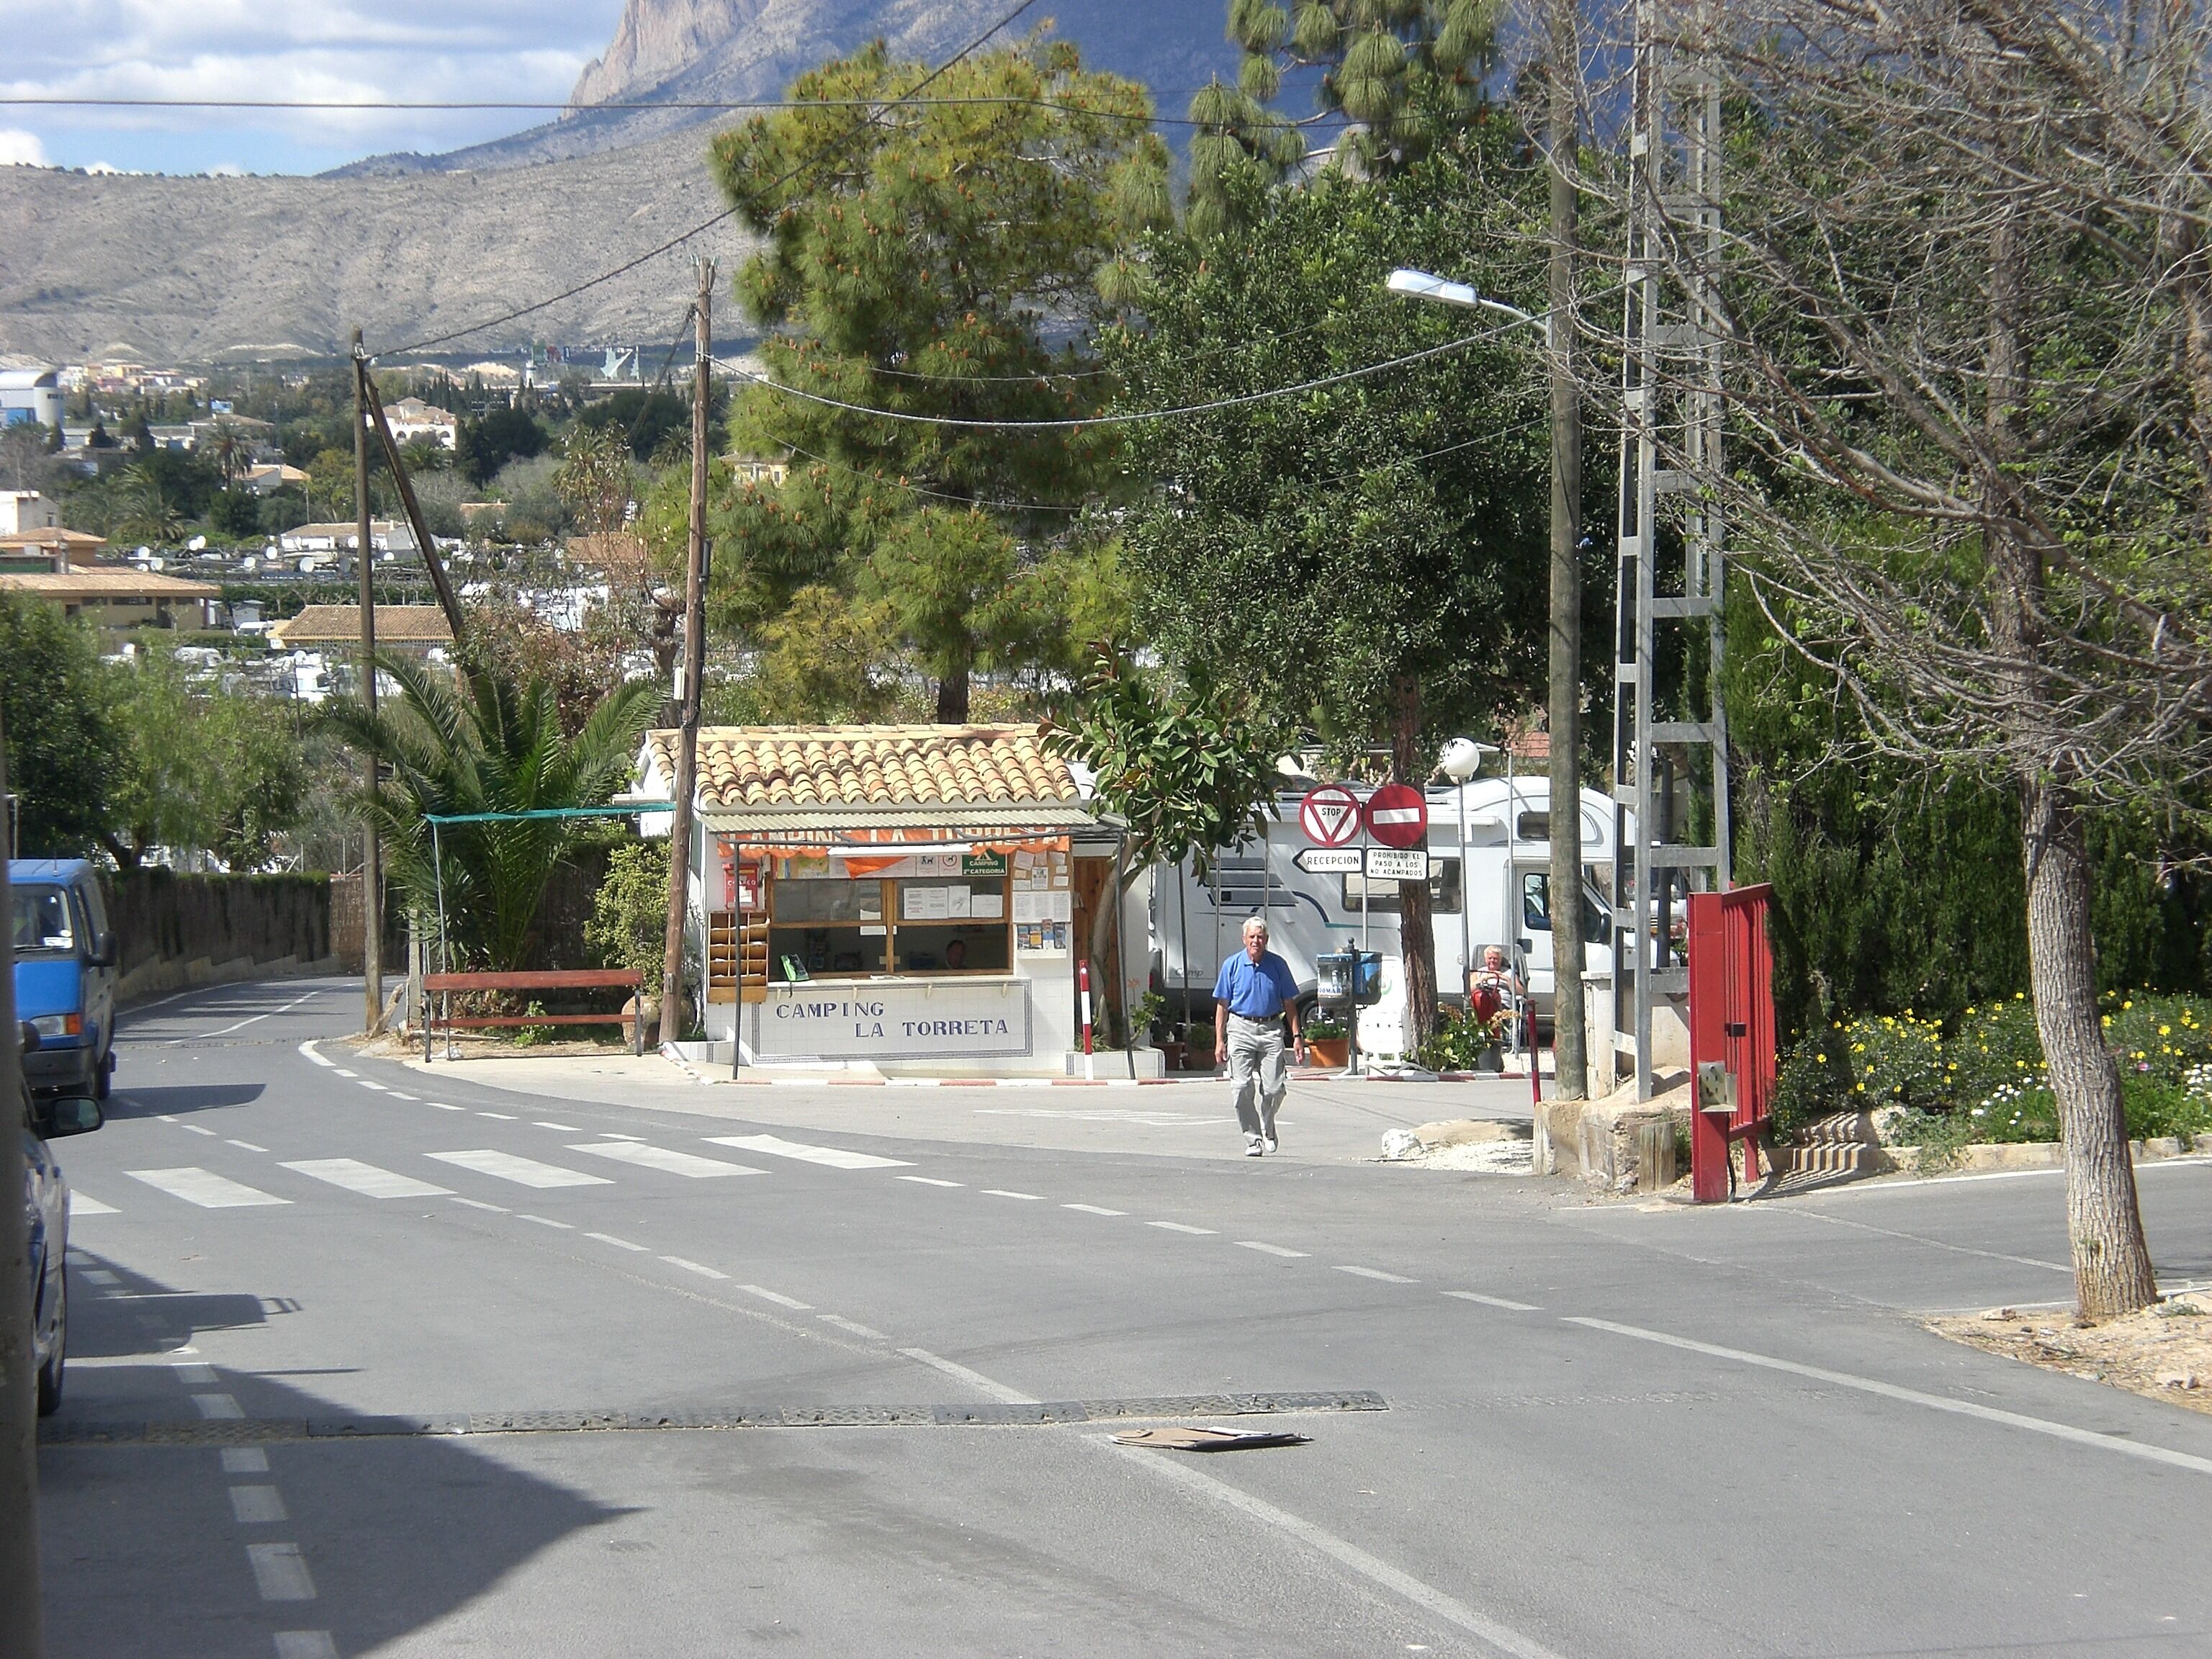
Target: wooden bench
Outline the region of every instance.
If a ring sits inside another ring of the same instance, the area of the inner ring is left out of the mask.
[[[573,1013],[493,1017],[453,1017],[450,1012],[450,996],[454,992],[558,990],[626,988],[631,992],[634,1004],[641,1004],[641,975],[635,969],[578,969],[536,972],[472,972],[428,974],[423,976],[425,1060],[430,1060],[435,1030],[441,1025],[447,1030],[590,1024],[622,1024],[632,1018],[622,1013]],[[633,1054],[642,1054],[644,1019],[641,1009],[634,1023]],[[441,994],[447,1012],[438,1012]]]

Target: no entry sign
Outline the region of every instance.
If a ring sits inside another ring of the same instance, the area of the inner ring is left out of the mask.
[[[1364,811],[1367,830],[1375,840],[1389,848],[1407,848],[1423,845],[1425,840],[1428,819],[1425,799],[1419,790],[1402,783],[1384,784],[1370,797]]]
[[[1358,833],[1361,820],[1360,802],[1350,789],[1333,783],[1315,788],[1302,801],[1298,813],[1300,826],[1310,841],[1321,847],[1339,847],[1352,842]]]

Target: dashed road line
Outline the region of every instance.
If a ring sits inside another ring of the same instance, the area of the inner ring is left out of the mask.
[[[204,1420],[243,1420],[243,1413],[234,1396],[228,1393],[200,1393],[191,1395]]]
[[[1104,1217],[1120,1217],[1127,1215],[1127,1212],[1083,1203],[1064,1203],[1060,1206],[1065,1209]]]
[[[1303,1259],[1309,1256],[1309,1253],[1257,1240],[1237,1241],[1240,1247],[1287,1259]]]
[[[363,1078],[356,1078],[357,1085],[374,1091],[383,1092],[390,1092],[387,1085],[377,1081]]]
[[[233,1486],[228,1489],[235,1522],[241,1525],[259,1525],[283,1522],[289,1518],[276,1486],[265,1485]]]
[[[504,1206],[456,1194],[450,1201],[482,1211],[509,1215],[512,1212]]]
[[[412,1102],[420,1102],[421,1097],[394,1089],[389,1091],[392,1095],[394,1098]]]
[[[173,1374],[180,1384],[197,1387],[214,1387],[219,1380],[214,1368],[203,1361],[189,1361],[172,1364]]]
[[[337,1077],[351,1079],[358,1079],[359,1074],[354,1071],[342,1067],[334,1067],[335,1073]]]
[[[335,1069],[335,1063],[319,1053],[317,1048],[318,1040],[311,1040],[298,1045],[298,1052],[318,1066],[327,1069]]]
[[[264,1146],[238,1139],[229,1139],[226,1143],[240,1149],[257,1153],[267,1153],[270,1149]]]
[[[314,1600],[317,1594],[312,1577],[295,1542],[270,1542],[246,1547],[262,1601],[301,1601]]]
[[[201,1134],[214,1139],[217,1135],[216,1131],[197,1124],[188,1123],[179,1123],[177,1127],[182,1127],[189,1132]]]
[[[1045,1195],[1006,1189],[981,1189],[981,1195],[989,1195],[1025,1201],[1043,1201]]]
[[[858,1322],[835,1314],[819,1314],[818,1319],[849,1334],[872,1340],[889,1340],[885,1334]]]
[[[324,1631],[288,1631],[276,1632],[275,1636],[276,1659],[339,1659],[331,1632]]]
[[[1531,1312],[1542,1310],[1540,1306],[1510,1299],[1470,1291],[1455,1290],[1441,1292],[1444,1296],[1458,1299],[1516,1312]]]
[[[78,1217],[120,1213],[116,1208],[80,1191],[71,1189],[70,1203],[70,1210],[72,1218]]]
[[[793,1310],[812,1311],[811,1304],[758,1285],[747,1284],[736,1286],[738,1290],[758,1298]]]
[[[956,1188],[963,1187],[964,1183],[954,1181],[913,1175],[907,1175],[893,1177],[897,1180],[939,1188]]]
[[[260,1447],[225,1447],[221,1451],[222,1470],[226,1474],[266,1474],[270,1472],[266,1449]]]
[[[1154,1228],[1194,1236],[1209,1236],[1214,1234],[1217,1230],[1164,1220],[1154,1220],[1144,1224]]]
[[[586,1133],[580,1127],[547,1121],[533,1121],[532,1126],[562,1133]]]
[[[515,1115],[479,1109],[474,1114],[485,1118],[505,1121],[516,1121]]]
[[[640,1253],[647,1252],[649,1247],[600,1232],[588,1231],[583,1236],[594,1240],[628,1251]]]
[[[453,1112],[461,1112],[467,1109],[462,1107],[444,1103],[432,1101],[424,1103],[432,1105],[434,1109]]]
[[[729,1276],[711,1267],[690,1260],[670,1255],[662,1255],[659,1259],[669,1264],[710,1279],[725,1280]]]
[[[514,1216],[518,1219],[559,1230],[574,1230],[572,1224],[536,1215],[532,1213],[517,1212]]]
[[[111,1271],[104,1269],[86,1269],[82,1271],[81,1277],[88,1282],[102,1285],[114,1285],[120,1283],[119,1277]]]
[[[1411,1285],[1419,1283],[1417,1279],[1377,1269],[1347,1264],[1339,1264],[1333,1269],[1339,1272],[1381,1282],[1402,1285]]]

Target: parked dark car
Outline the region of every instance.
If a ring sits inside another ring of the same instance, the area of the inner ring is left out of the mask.
[[[34,1096],[26,1082],[20,1091],[20,1121],[26,1161],[25,1200],[33,1291],[33,1344],[39,1414],[51,1415],[62,1400],[67,1348],[68,1301],[66,1273],[70,1192],[58,1163],[47,1145],[49,1139],[97,1129],[104,1121],[99,1103],[89,1097]],[[21,1027],[25,1066],[41,1047],[40,1035],[27,1021]]]
[[[82,860],[13,860],[9,863],[16,1016],[38,1031],[40,1048],[25,1060],[26,1076],[33,1091],[106,1099],[112,1076],[116,952],[96,869]]]

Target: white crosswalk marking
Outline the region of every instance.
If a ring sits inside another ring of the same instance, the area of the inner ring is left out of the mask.
[[[73,1217],[118,1213],[114,1207],[81,1192],[72,1191],[70,1197],[70,1213]]]
[[[172,1169],[125,1171],[132,1178],[198,1206],[210,1209],[287,1205],[291,1201],[236,1182],[201,1168],[189,1166]]]
[[[299,1601],[317,1599],[311,1575],[295,1542],[274,1542],[248,1545],[246,1552],[263,1600],[268,1601]]]
[[[428,1153],[429,1158],[537,1189],[611,1183],[603,1177],[541,1163],[532,1159],[490,1149]]]
[[[450,1195],[451,1190],[350,1158],[332,1158],[286,1162],[282,1167],[372,1198],[404,1198]]]
[[[836,1148],[789,1141],[770,1134],[708,1138],[713,1143],[745,1151],[794,1159],[843,1170],[860,1170],[913,1167],[910,1161],[890,1158]]]
[[[635,1142],[612,1141],[570,1145],[568,1151],[593,1154],[637,1166],[693,1178],[704,1178],[767,1173],[758,1169]]]
[[[235,1521],[241,1525],[270,1524],[286,1521],[289,1517],[277,1487],[267,1485],[234,1486],[228,1489]]]

